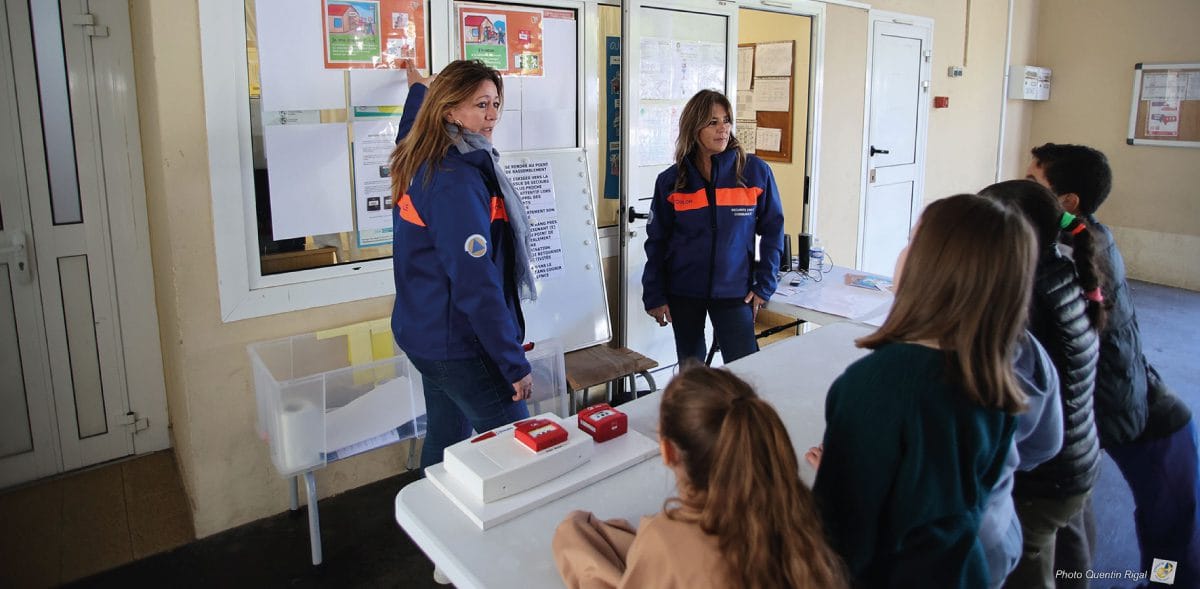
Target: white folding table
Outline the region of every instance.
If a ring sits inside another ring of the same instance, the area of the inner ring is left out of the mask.
[[[624,518],[636,525],[641,517],[659,512],[665,499],[674,494],[674,479],[657,456],[483,532],[427,479],[412,483],[398,493],[394,506],[396,521],[456,587],[534,588],[563,586],[550,552],[554,529],[570,511],[580,509],[591,511],[601,518]],[[823,408],[828,387],[844,368],[867,352],[854,347],[853,340],[871,332],[871,327],[846,321],[822,327],[802,336],[786,340],[725,366],[753,385],[758,393],[774,405],[787,426],[801,464],[801,477],[810,485],[815,473],[802,458],[803,452],[822,441],[824,426]],[[620,407],[629,415],[631,428],[656,439],[659,394],[652,394]]]

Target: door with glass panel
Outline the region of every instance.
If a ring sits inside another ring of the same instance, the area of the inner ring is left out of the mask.
[[[90,0],[28,3],[22,0],[3,0],[0,65],[0,151],[0,224],[0,460],[0,487],[167,446],[164,388],[149,256],[140,155],[134,101],[128,4]],[[155,406],[130,407],[132,393],[150,392]],[[155,442],[137,433],[148,431],[153,421]]]
[[[645,230],[656,176],[673,163],[679,116],[688,99],[701,89],[714,88],[729,95],[736,76],[734,53],[737,43],[737,6],[732,1],[635,1],[624,6],[623,45],[624,64],[622,102],[623,129],[622,202],[623,206],[622,225],[621,319],[625,346],[659,362],[660,369],[670,368],[677,363],[672,329],[660,326],[645,313],[642,301],[642,274],[645,264]]]
[[[58,461],[54,440],[55,428],[49,382],[49,361],[45,344],[40,295],[31,249],[33,224],[29,214],[27,178],[25,172],[14,64],[14,40],[10,29],[28,22],[19,20],[23,13],[5,9],[0,14],[0,487],[56,473]]]

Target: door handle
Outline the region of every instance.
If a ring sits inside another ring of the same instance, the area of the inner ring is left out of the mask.
[[[25,237],[22,231],[10,231],[5,239],[0,239],[0,258],[10,260],[10,267],[24,282],[28,282],[31,276]]]
[[[650,214],[638,213],[636,212],[633,206],[629,206],[627,213],[627,223],[633,223],[637,219],[648,219]]]
[[[890,152],[889,150],[881,149],[877,149],[875,146],[871,145],[869,151],[869,155],[873,157],[878,154],[889,154]]]

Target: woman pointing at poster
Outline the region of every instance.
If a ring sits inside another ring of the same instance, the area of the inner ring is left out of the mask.
[[[390,164],[393,205],[393,258],[396,295],[391,325],[397,343],[422,375],[428,424],[421,460],[422,468],[441,462],[444,448],[468,437],[472,429],[482,432],[529,416],[525,401],[531,395],[531,368],[523,353],[524,321],[519,301],[536,299],[535,281],[529,264],[528,221],[520,199],[501,167],[491,137],[499,118],[503,97],[501,74],[479,61],[453,61],[435,77],[424,78],[409,64],[409,92]]]
[[[770,169],[760,158],[745,153],[732,133],[732,107],[726,96],[714,90],[702,90],[690,99],[681,113],[675,152],[676,163],[657,177],[645,245],[647,260],[642,279],[644,309],[662,326],[672,323],[679,361],[689,357],[704,361],[705,352],[704,329],[706,316],[710,318],[726,364],[758,350],[753,325],[758,311],[775,291],[783,241],[783,213],[776,184]],[[755,235],[761,236],[756,262]]]

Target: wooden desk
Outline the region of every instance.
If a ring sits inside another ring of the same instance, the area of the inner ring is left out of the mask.
[[[398,493],[393,507],[397,522],[457,587],[534,588],[563,587],[551,553],[552,531],[569,512],[576,509],[590,510],[603,518],[624,518],[636,524],[642,516],[658,513],[664,500],[675,493],[674,479],[657,456],[489,530],[481,531],[426,479],[410,484]],[[784,341],[728,365],[729,369],[751,383],[777,410],[787,426],[798,456],[823,439],[825,394],[834,379],[852,362],[867,353],[854,347],[853,340],[872,331],[866,326],[844,322],[824,327]],[[629,415],[631,428],[657,440],[658,395],[649,395],[620,407]],[[801,477],[810,485],[816,474],[801,457]]]

